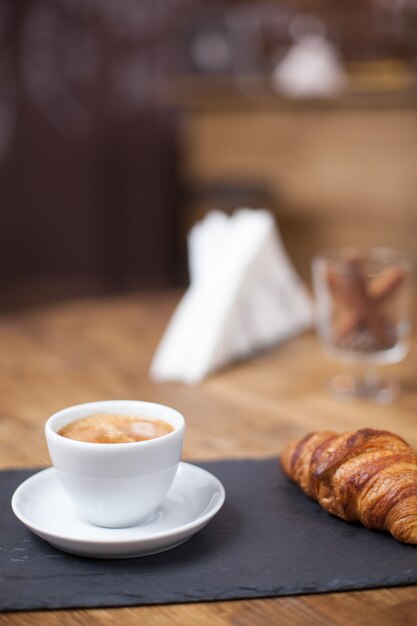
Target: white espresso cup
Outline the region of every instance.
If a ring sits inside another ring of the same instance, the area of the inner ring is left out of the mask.
[[[121,401],[115,400],[94,402],[72,406],[55,413],[46,422],[45,433],[50,456],[60,482],[73,504],[79,517],[96,525],[106,527],[127,527],[148,520],[162,502],[172,483],[178,468],[181,456],[185,424],[183,416],[174,409],[158,404],[139,401]],[[57,433],[69,423],[95,413],[135,416],[167,422],[175,430],[156,438],[142,441],[125,443],[95,443],[73,440]]]

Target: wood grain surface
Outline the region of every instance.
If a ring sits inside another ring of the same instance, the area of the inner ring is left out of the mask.
[[[342,367],[326,360],[313,333],[309,333],[211,376],[200,386],[188,387],[177,384],[154,385],[148,378],[150,359],[178,298],[178,292],[111,299],[78,301],[4,315],[0,319],[0,468],[43,466],[50,463],[43,434],[44,422],[51,413],[71,404],[102,399],[140,399],[161,402],[175,407],[185,415],[187,421],[184,460],[270,456],[278,453],[285,441],[313,429],[351,430],[363,426],[393,430],[417,448],[417,355],[413,349],[403,363],[385,368],[387,373],[401,382],[402,394],[392,406],[374,405],[364,401],[339,401],[326,391],[326,379]],[[6,613],[0,615],[0,625],[111,624],[206,625],[232,625],[241,626],[263,624],[298,625],[357,624],[417,624],[417,587],[398,588],[270,599],[97,610]]]
[[[415,102],[408,107],[384,106],[380,97],[368,106],[363,100],[360,106],[350,106],[346,99],[327,104],[297,103],[285,104],[281,102],[229,97],[217,102],[205,92],[198,106],[192,107],[183,121],[183,142],[182,177],[188,186],[195,190],[214,188],[224,185],[242,189],[240,198],[229,199],[217,191],[217,195],[198,195],[186,211],[187,219],[183,233],[208,209],[236,206],[232,201],[252,206],[254,201],[251,195],[245,196],[245,188],[252,186],[262,187],[268,198],[259,198],[255,206],[266,206],[275,212],[287,248],[299,272],[306,281],[309,277],[311,256],[320,250],[354,244],[364,248],[377,245],[395,246],[410,251],[415,250],[417,179],[416,173],[417,151],[417,119]]]

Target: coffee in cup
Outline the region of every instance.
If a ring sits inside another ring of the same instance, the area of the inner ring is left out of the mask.
[[[93,443],[129,443],[148,440],[163,436],[173,431],[173,427],[165,421],[143,417],[105,413],[95,413],[69,423],[58,432],[59,435],[75,440]]]
[[[153,403],[137,401],[102,401],[68,407],[51,416],[46,423],[45,431],[49,452],[60,483],[71,500],[80,518],[99,526],[110,527],[126,527],[149,520],[162,502],[170,487],[177,471],[181,456],[185,424],[183,416],[172,408]],[[102,442],[75,438],[66,437],[65,432],[80,433],[86,423],[91,425],[92,416],[94,424],[108,427],[107,438],[112,439],[109,435],[111,422],[120,428],[113,441]],[[147,422],[146,427],[158,430],[162,423],[166,431],[155,437],[132,441],[117,441],[121,429],[127,425],[132,429],[133,423]]]

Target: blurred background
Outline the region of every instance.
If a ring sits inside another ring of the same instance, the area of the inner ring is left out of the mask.
[[[391,245],[415,253],[417,228],[417,0],[261,1],[179,0],[0,0],[0,310],[70,298],[185,285],[187,280],[185,243],[187,230],[209,210],[218,208],[229,212],[240,206],[269,208],[275,214],[289,254],[302,277],[310,284],[310,257],[320,249],[342,245]]]

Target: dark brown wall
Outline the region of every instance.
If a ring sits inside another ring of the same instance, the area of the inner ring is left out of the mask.
[[[142,73],[141,63],[152,62],[139,51],[141,40],[124,31],[107,14],[95,23],[90,12],[79,7],[71,12],[68,3],[43,1],[15,3],[0,0],[0,12],[3,26],[0,35],[0,119],[2,106],[7,107],[9,140],[0,153],[0,286],[12,292],[41,290],[53,289],[65,293],[66,285],[73,293],[111,291],[176,284],[177,276],[177,246],[179,189],[178,178],[178,117],[175,111],[156,105],[151,88],[152,72]]]

